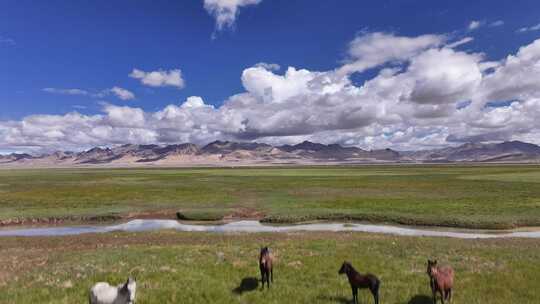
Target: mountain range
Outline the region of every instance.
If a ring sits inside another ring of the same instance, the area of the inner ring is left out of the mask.
[[[260,165],[317,164],[391,163],[448,163],[471,162],[513,162],[536,163],[540,162],[540,146],[534,144],[517,141],[497,143],[468,143],[455,147],[448,147],[439,149],[415,151],[396,151],[391,149],[371,150],[365,150],[355,147],[344,147],[338,144],[332,144],[328,145],[306,141],[295,145],[274,146],[262,143],[244,142],[216,141],[202,147],[189,143],[162,146],[158,145],[139,145],[129,144],[113,147],[97,147],[81,152],[60,151],[42,155],[16,154],[0,155],[0,167],[60,167],[83,166],[211,166]]]

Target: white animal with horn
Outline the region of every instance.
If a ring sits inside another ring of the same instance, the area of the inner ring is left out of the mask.
[[[115,287],[105,282],[101,282],[97,283],[90,289],[89,302],[91,304],[130,304],[135,303],[136,281],[130,277],[126,282]]]

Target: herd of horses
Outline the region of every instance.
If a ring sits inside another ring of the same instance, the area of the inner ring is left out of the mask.
[[[135,304],[136,283],[135,279],[129,278],[125,283],[115,287],[103,282],[95,284],[90,290],[89,298],[90,304]],[[427,265],[427,275],[429,276],[433,299],[433,303],[437,304],[437,294],[440,294],[440,299],[443,304],[447,301],[451,301],[454,277],[454,272],[452,268],[448,266],[439,266],[436,260],[428,260]],[[358,304],[358,289],[368,289],[373,296],[375,304],[379,304],[379,290],[381,283],[377,276],[369,273],[363,275],[355,269],[351,263],[344,261],[337,274],[346,274],[351,287],[354,304]],[[261,277],[262,288],[264,289],[265,283],[270,289],[270,283],[273,282],[273,267],[275,259],[268,246],[260,249],[259,260],[259,266]]]

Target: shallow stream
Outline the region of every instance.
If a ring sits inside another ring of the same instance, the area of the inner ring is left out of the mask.
[[[203,225],[187,224],[174,220],[135,219],[125,223],[105,226],[79,226],[16,228],[0,229],[0,236],[52,236],[75,235],[87,233],[103,233],[115,231],[122,231],[131,232],[170,229],[180,231],[226,233],[238,233],[273,232],[277,233],[305,231],[329,231],[333,232],[348,231],[389,234],[403,236],[416,236],[445,237],[465,239],[519,238],[540,238],[540,230],[534,231],[477,231],[453,229],[452,230],[405,227],[385,225],[346,223],[317,223],[293,225],[264,225],[257,221],[240,221],[216,225]]]

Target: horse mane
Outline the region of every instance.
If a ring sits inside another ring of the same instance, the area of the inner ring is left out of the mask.
[[[123,283],[119,289],[118,287],[118,292],[122,294],[127,294],[129,291],[128,287],[128,283]]]
[[[360,274],[352,265],[351,263],[347,262],[348,268],[349,268],[351,273],[354,274]]]
[[[261,260],[264,256],[268,256],[270,253],[270,251],[268,247],[263,247],[265,248],[261,248],[260,254],[260,258]]]

